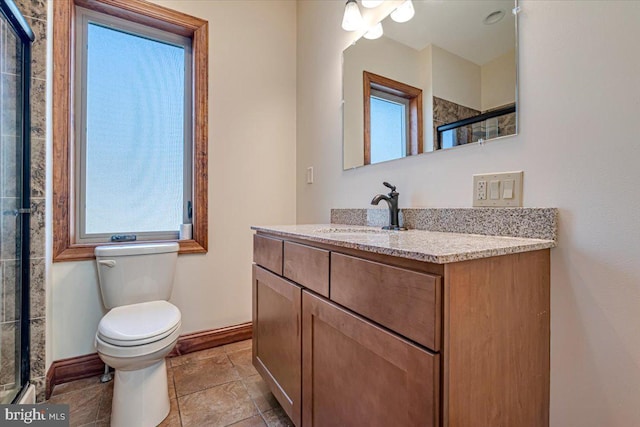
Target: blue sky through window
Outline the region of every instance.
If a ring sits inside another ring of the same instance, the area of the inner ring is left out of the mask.
[[[86,123],[86,221],[85,230],[87,234],[100,233],[144,232],[178,230],[183,220],[183,179],[185,80],[185,49],[90,23],[88,29]]]
[[[406,127],[405,106],[401,104],[384,99],[372,96],[370,100],[371,110],[371,130],[370,143],[371,163],[376,163],[403,157],[406,155]]]

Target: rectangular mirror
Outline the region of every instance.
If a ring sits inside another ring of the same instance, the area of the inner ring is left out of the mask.
[[[415,14],[411,20],[401,23],[393,21],[393,13],[381,21],[383,35],[376,39],[361,38],[343,51],[343,166],[345,170],[427,152],[480,142],[517,134],[517,14],[513,13],[518,0],[465,0],[453,1],[431,0],[413,0]]]

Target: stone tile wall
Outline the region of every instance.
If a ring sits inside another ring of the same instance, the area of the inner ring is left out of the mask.
[[[444,99],[433,96],[433,121],[434,143],[437,143],[437,127],[482,114],[479,110],[472,109]],[[472,129],[470,126],[467,126],[456,129],[456,137],[457,145],[465,144],[473,141]]]
[[[434,143],[437,144],[437,127],[442,125],[451,123],[502,108],[510,106],[506,105],[484,111],[475,110],[438,97],[433,96],[433,121]],[[480,123],[462,127],[456,129],[456,146],[478,141],[479,138],[487,139],[482,128],[490,126],[497,126],[497,136],[501,136],[512,135],[516,133],[516,112],[498,117],[493,123],[488,119],[482,127]]]
[[[31,117],[31,255],[29,262],[31,270],[31,287],[30,291],[31,303],[31,381],[36,387],[38,401],[44,400],[45,358],[45,186],[46,86],[46,43],[47,5],[46,0],[16,0],[17,5],[35,34],[36,39],[32,46]],[[6,352],[13,352],[15,340],[14,330],[19,321],[19,312],[16,308],[15,293],[13,275],[20,273],[16,260],[15,236],[7,233],[9,221],[16,221],[12,216],[2,216],[2,255],[4,259],[0,261],[0,283],[2,287],[2,299],[4,303],[0,308],[0,342],[2,366],[0,366],[0,390],[13,387],[15,367],[15,358]],[[2,152],[3,174],[15,176],[15,153]],[[16,77],[16,64],[5,63],[2,72],[3,82]],[[2,197],[2,211],[16,208],[18,199]],[[2,49],[11,49],[10,40],[2,40]],[[2,99],[12,99],[16,95],[2,92]],[[2,143],[3,149],[17,145]]]

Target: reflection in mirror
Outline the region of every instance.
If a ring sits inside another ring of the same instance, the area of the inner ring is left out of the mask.
[[[413,0],[416,15],[408,22],[398,23],[388,17],[382,21],[383,36],[374,40],[362,38],[343,51],[343,150],[344,170],[432,151],[515,134],[517,130],[516,104],[517,100],[517,24],[512,9],[518,5],[512,0],[465,0],[453,1],[431,0]]]

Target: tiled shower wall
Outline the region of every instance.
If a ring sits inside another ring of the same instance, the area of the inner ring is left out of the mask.
[[[481,114],[481,112],[447,100],[433,96],[433,122],[434,142],[437,141],[437,127]],[[469,143],[472,139],[471,129],[465,126],[457,129],[457,140],[460,143]]]
[[[31,250],[30,254],[31,282],[31,314],[30,318],[31,332],[31,381],[36,387],[38,401],[44,400],[45,361],[45,175],[46,93],[46,42],[47,8],[46,0],[15,0],[17,5],[35,34],[35,40],[32,46],[31,117],[31,231]],[[5,305],[0,312],[1,339],[0,346],[3,350],[13,351],[15,340],[13,330],[16,324],[16,314],[13,306],[16,291],[9,276],[14,270],[11,266],[11,261],[2,261],[3,265],[2,284],[2,299]],[[3,364],[0,368],[0,389],[13,382],[15,367],[13,357],[2,357]],[[12,78],[11,73],[3,73],[3,78]],[[6,243],[13,245],[13,241]]]
[[[484,111],[475,110],[453,102],[433,96],[433,123],[434,141],[437,141],[437,127],[446,124],[451,123],[471,117],[498,109],[509,107],[506,105]],[[512,135],[516,133],[516,113],[511,113],[498,117],[497,121],[498,133],[499,136]],[[457,140],[460,144],[474,142],[472,128],[471,126],[464,126],[457,129]]]

